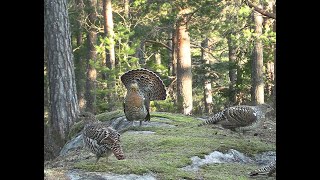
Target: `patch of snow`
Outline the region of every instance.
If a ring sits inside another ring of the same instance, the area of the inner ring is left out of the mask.
[[[275,157],[275,152],[269,151],[271,152],[266,152],[261,154],[255,155],[257,156],[253,159],[252,159],[246,156],[242,153],[236,150],[232,149],[230,149],[226,154],[222,153],[218,151],[214,151],[208,155],[207,156],[206,154],[204,159],[202,159],[197,156],[195,156],[191,157],[192,163],[192,164],[182,168],[183,170],[190,171],[197,171],[200,167],[201,166],[206,164],[223,163],[242,163],[240,164],[255,163],[255,162],[259,165],[264,165],[270,163]]]

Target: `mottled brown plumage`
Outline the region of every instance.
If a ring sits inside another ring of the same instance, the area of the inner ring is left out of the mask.
[[[127,89],[127,93],[124,99],[123,108],[124,108],[124,112],[128,121],[140,121],[140,127],[143,121],[150,121],[150,112],[149,114],[150,101],[155,100],[162,100],[166,99],[166,90],[162,80],[161,81],[160,77],[153,72],[149,70],[140,68],[142,69],[131,70],[125,73],[121,76],[121,80]]]
[[[111,127],[109,127],[105,125],[98,121],[92,113],[88,112],[82,112],[79,116],[80,118],[84,118],[84,123],[83,138],[85,146],[93,153],[96,155],[96,162],[98,162],[99,158],[102,157],[106,156],[108,158],[113,153],[118,160],[120,160],[125,159],[125,158],[120,142],[120,134],[115,130]]]
[[[215,114],[210,118],[204,122],[198,125],[201,126],[208,124],[221,124],[222,127],[228,129],[235,131],[246,131],[251,130],[259,126],[262,119],[265,118],[265,114],[273,109],[270,105],[266,104],[260,104],[262,105],[252,106],[240,105],[227,108],[220,112]]]

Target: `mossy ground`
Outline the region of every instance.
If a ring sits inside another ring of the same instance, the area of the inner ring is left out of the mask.
[[[261,142],[257,137],[253,136],[240,137],[237,133],[231,133],[227,131],[219,129],[214,129],[209,126],[196,127],[201,122],[193,117],[176,114],[152,112],[151,121],[165,122],[176,127],[135,127],[134,130],[141,130],[154,131],[154,134],[134,134],[126,132],[121,135],[122,146],[127,159],[119,161],[112,154],[109,158],[107,163],[105,158],[101,158],[97,164],[94,163],[94,156],[90,159],[79,162],[74,165],[75,168],[83,169],[89,171],[97,171],[110,172],[120,174],[136,174],[141,175],[145,173],[151,172],[159,179],[249,179],[247,173],[258,167],[254,165],[232,164],[212,164],[202,166],[198,172],[186,171],[181,168],[191,164],[192,162],[190,158],[193,156],[198,156],[202,158],[206,155],[216,150],[224,152],[230,149],[235,149],[250,156],[260,152],[275,150],[275,144]],[[162,119],[166,118],[170,120]]]

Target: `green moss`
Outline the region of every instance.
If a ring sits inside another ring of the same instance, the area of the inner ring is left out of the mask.
[[[77,134],[83,129],[84,125],[83,121],[80,121],[76,123],[72,126],[68,135],[69,140],[70,139],[76,135]]]
[[[233,164],[219,164],[203,166],[199,172],[188,172],[180,169],[192,163],[191,156],[198,156],[202,158],[206,155],[216,150],[224,152],[230,149],[235,149],[250,156],[263,151],[275,150],[275,144],[267,144],[260,141],[257,137],[241,138],[235,132],[227,135],[225,131],[220,129],[213,129],[207,126],[201,127],[196,127],[200,121],[192,117],[177,114],[153,112],[151,121],[165,122],[176,127],[135,127],[130,130],[140,130],[154,131],[154,134],[131,134],[126,132],[121,135],[122,145],[127,160],[117,161],[113,155],[109,157],[109,161],[107,164],[102,161],[97,164],[86,162],[82,162],[76,165],[77,168],[84,169],[91,171],[100,171],[117,173],[122,174],[128,174],[132,173],[142,175],[143,173],[152,172],[156,175],[158,179],[196,179],[201,176],[204,179],[247,179],[247,173],[257,167],[253,165]]]
[[[223,163],[221,164],[214,164],[206,165],[202,166],[201,171],[200,169],[199,175],[203,177],[203,179],[207,179],[224,180],[248,180],[253,178],[249,178],[248,173],[256,168],[256,166],[248,164],[244,164],[232,163],[229,164]],[[273,177],[265,177],[264,175],[263,179],[276,179]]]
[[[96,117],[98,120],[103,122],[112,120],[113,119],[123,116],[124,116],[124,114],[123,110],[114,110],[116,111],[107,112],[96,115]]]

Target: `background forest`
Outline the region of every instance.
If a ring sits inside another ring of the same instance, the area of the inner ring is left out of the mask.
[[[119,1],[103,0],[68,0],[63,12],[63,3],[57,3],[56,8],[51,8],[49,1],[45,1],[45,5],[44,102],[44,108],[45,140],[50,141],[50,149],[45,149],[45,160],[56,156],[63,145],[68,140],[67,135],[79,111],[86,110],[96,114],[121,109],[126,90],[120,80],[120,76],[125,72],[132,69],[145,68],[154,71],[160,76],[167,88],[167,100],[151,102],[151,111],[163,111],[188,115],[203,116],[217,112],[226,107],[242,104],[252,105],[267,102],[275,107],[275,81],[276,25],[275,0],[206,0],[202,1],[194,0],[167,1],[161,0],[123,0]]]

